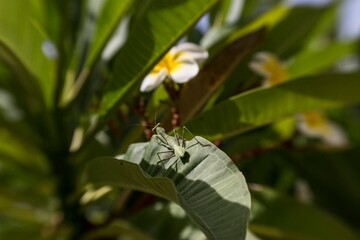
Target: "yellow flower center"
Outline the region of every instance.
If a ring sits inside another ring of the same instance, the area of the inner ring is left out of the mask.
[[[315,112],[309,112],[305,114],[304,113],[304,117],[305,121],[310,128],[321,130],[321,131],[326,132],[329,130],[328,122],[327,119],[322,113],[313,111]]]
[[[165,68],[167,71],[167,73],[169,73],[175,69],[177,67],[178,63],[176,60],[178,56],[178,54],[174,54],[170,52],[168,52],[154,68],[153,71],[155,73],[161,72],[160,71]]]
[[[280,63],[278,59],[274,57],[271,57],[265,62],[263,66],[265,70],[269,73],[267,80],[271,86],[272,85],[273,85],[281,83],[287,80],[289,76],[288,77],[288,73],[284,66]]]

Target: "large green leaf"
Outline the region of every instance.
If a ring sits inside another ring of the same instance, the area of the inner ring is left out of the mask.
[[[174,157],[161,163],[158,162],[169,157],[169,150],[157,142],[155,134],[147,146],[143,144],[133,145],[123,157],[129,161],[104,158],[93,160],[88,167],[87,176],[90,181],[97,184],[110,184],[132,188],[154,194],[176,202],[185,210],[188,215],[202,230],[209,239],[245,239],[248,218],[249,217],[250,197],[244,177],[228,156],[210,142],[200,137],[195,138],[186,142],[187,149],[184,157],[180,159]]]
[[[114,67],[114,73],[107,91],[104,96],[100,110],[100,117],[106,117],[119,103],[123,101],[132,90],[140,86],[140,81],[166,52],[171,46],[175,44],[180,37],[212,6],[218,1],[216,0],[192,0],[182,1],[153,0],[141,20],[137,21],[130,31],[128,41],[120,51],[116,57]]]
[[[345,74],[331,74],[308,77],[297,79],[269,88],[259,88],[233,97],[217,105],[211,109],[199,115],[191,121],[187,123],[187,127],[195,134],[200,135],[212,140],[229,137],[254,128],[260,126],[267,124],[293,114],[318,109],[323,109],[340,107],[349,104],[360,102],[360,96],[357,91],[360,87],[359,72]]]
[[[36,96],[42,96],[47,106],[52,106],[55,83],[55,57],[47,53],[51,51],[52,46],[44,30],[43,20],[46,13],[45,4],[41,1],[27,1],[22,0],[18,1],[0,1],[0,9],[2,9],[0,16],[0,58],[4,58],[12,68],[20,77],[22,81],[33,89]],[[41,92],[37,91],[40,86]],[[30,80],[30,84],[25,82]]]
[[[307,206],[299,203],[291,199],[276,193],[273,190],[257,185],[252,188],[253,204],[253,211],[254,215],[249,228],[256,234],[265,239],[292,240],[333,240],[342,239],[353,240],[358,239],[359,236],[341,221],[332,215],[313,206]]]

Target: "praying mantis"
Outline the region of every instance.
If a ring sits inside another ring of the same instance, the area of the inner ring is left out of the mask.
[[[167,135],[164,129],[164,128],[159,127],[159,123],[151,130],[156,131],[156,141],[162,146],[163,146],[169,150],[157,153],[159,160],[156,164],[161,164],[165,169],[164,163],[174,157],[178,158],[176,160],[170,167],[177,162],[178,159],[183,159],[187,157],[189,157],[187,151],[189,148],[195,146],[196,144],[200,144],[202,146],[207,146],[200,142],[194,136],[194,138],[197,142],[197,143],[190,146],[186,146],[186,140],[184,137],[184,129],[188,132],[193,136],[189,130],[184,126],[183,127],[182,136],[180,137],[178,133],[174,130],[173,129],[174,135],[174,137]],[[160,155],[165,153],[171,153],[170,156],[164,159],[161,159]]]

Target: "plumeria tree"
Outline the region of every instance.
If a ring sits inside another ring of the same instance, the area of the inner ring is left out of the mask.
[[[358,39],[341,37],[345,29],[337,29],[342,1],[316,6],[297,6],[296,1],[188,0],[97,0],[33,1],[0,1],[0,191],[0,239],[305,239],[359,239],[359,175],[360,139],[359,108],[360,96]]]

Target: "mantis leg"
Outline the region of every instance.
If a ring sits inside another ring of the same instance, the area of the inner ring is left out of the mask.
[[[157,155],[159,159],[160,160],[156,163],[159,164],[161,164],[164,169],[165,167],[164,162],[169,160],[173,157],[175,156],[173,152],[174,151],[169,150],[169,151],[158,152]],[[161,160],[160,154],[164,154],[165,153],[172,153],[169,157],[162,159]]]
[[[183,126],[183,132],[185,128],[185,130],[197,141],[197,143],[192,145],[186,148],[188,149],[198,144],[199,144],[203,147],[208,146],[210,146],[210,144],[204,144],[199,141],[196,137],[197,136],[195,136],[190,132],[186,126]]]
[[[186,138],[185,140],[184,134],[184,130],[183,128],[182,135],[181,137],[175,130],[173,130],[174,134],[176,140],[178,145],[183,147],[183,148],[187,147],[185,145]],[[180,139],[182,139],[182,141],[180,144]]]
[[[168,167],[170,168],[175,164],[175,170],[177,173],[178,169],[177,167],[179,166],[176,164],[178,162],[179,158],[178,158]]]
[[[167,148],[167,150],[168,148],[170,152],[172,150],[168,143],[167,142],[167,141],[159,137],[156,138],[156,139],[159,145],[160,145]]]
[[[179,136],[177,132],[176,133],[175,129],[173,129],[174,136],[177,144],[178,145],[180,146]]]
[[[183,126],[182,133],[182,140],[183,138],[182,147],[184,147],[185,149],[186,146],[184,134],[184,132],[185,134],[184,129],[187,127]],[[192,135],[191,132],[190,134]],[[189,130],[188,132],[190,132]]]

